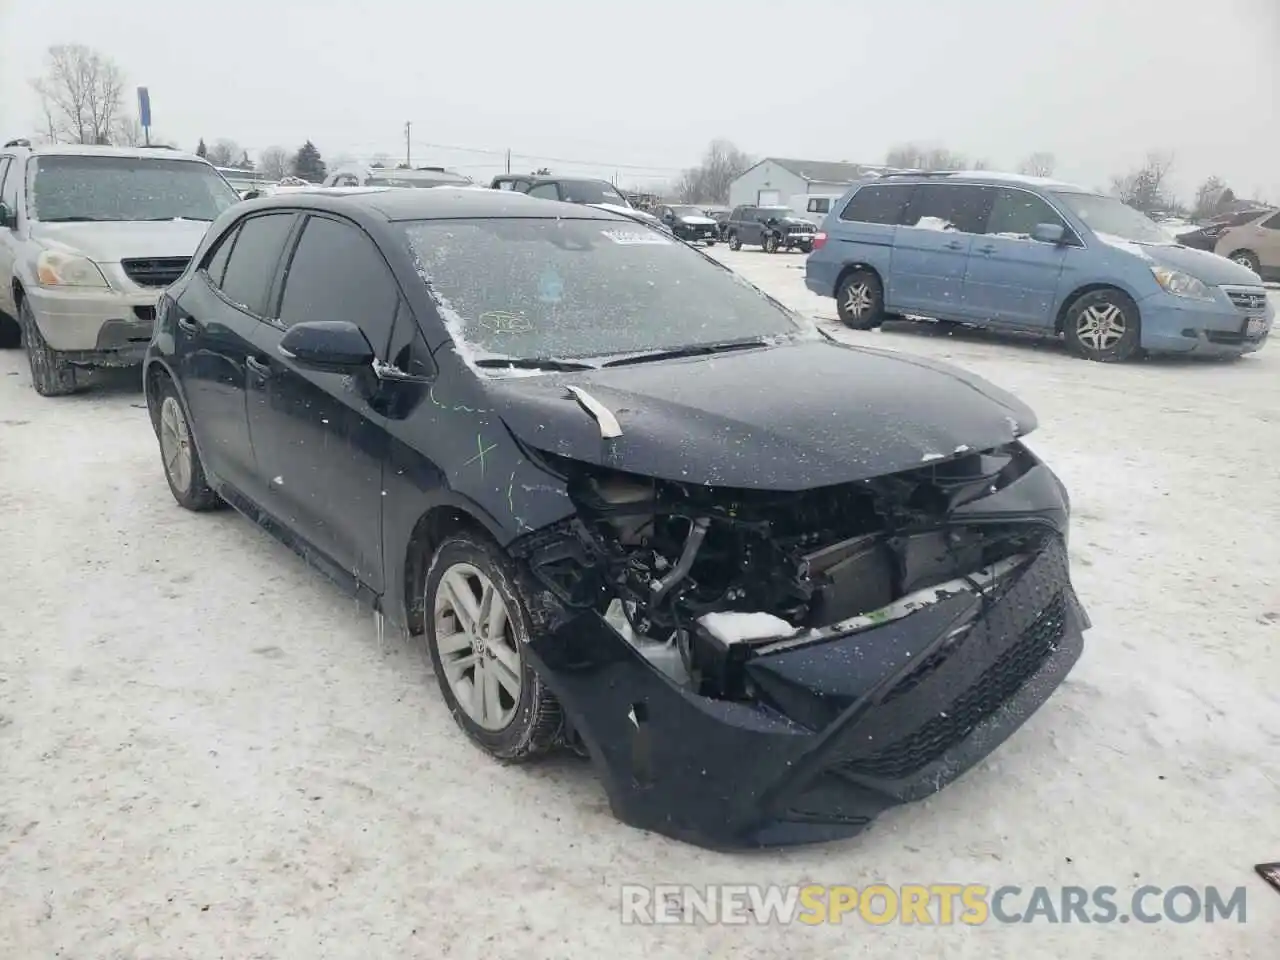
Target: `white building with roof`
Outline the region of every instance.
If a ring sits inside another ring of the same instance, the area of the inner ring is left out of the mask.
[[[880,174],[888,169],[882,165],[766,157],[750,167],[730,184],[729,202],[732,207],[746,204],[762,206],[789,205],[794,197],[807,194],[826,195],[840,195],[856,181]]]

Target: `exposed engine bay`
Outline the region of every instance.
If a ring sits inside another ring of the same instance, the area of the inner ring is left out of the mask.
[[[762,645],[877,612],[918,591],[958,579],[967,580],[1001,562],[1035,550],[1045,537],[1058,534],[1052,521],[1031,511],[956,517],[958,508],[996,494],[1039,462],[1018,442],[984,452],[965,452],[904,472],[857,482],[797,492],[728,489],[663,481],[600,469],[562,458],[551,458],[551,465],[566,478],[578,517],[528,537],[520,549],[536,579],[567,609],[598,611],[658,668],[703,696],[734,700],[750,698],[742,665]]]

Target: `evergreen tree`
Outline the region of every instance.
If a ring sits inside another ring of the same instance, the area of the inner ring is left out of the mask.
[[[200,138],[196,151],[196,155],[202,159],[207,158],[208,149],[203,138]]]
[[[293,158],[291,169],[293,175],[313,183],[319,183],[323,181],[326,175],[326,167],[316,146],[308,139]]]

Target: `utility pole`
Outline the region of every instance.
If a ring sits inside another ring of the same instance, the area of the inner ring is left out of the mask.
[[[511,171],[511,151],[509,147],[506,152],[506,172],[509,174]]]
[[[405,133],[406,157],[405,161],[406,167],[411,169],[411,133],[412,121],[405,123],[404,129]]]

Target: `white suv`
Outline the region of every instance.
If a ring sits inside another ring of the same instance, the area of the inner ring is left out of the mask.
[[[34,388],[43,396],[67,395],[78,388],[77,371],[96,366],[125,366],[140,363],[151,336],[156,303],[162,290],[181,275],[211,221],[240,198],[213,166],[196,156],[164,148],[125,148],[57,144],[34,147],[22,139],[0,147],[0,347],[26,346]]]

